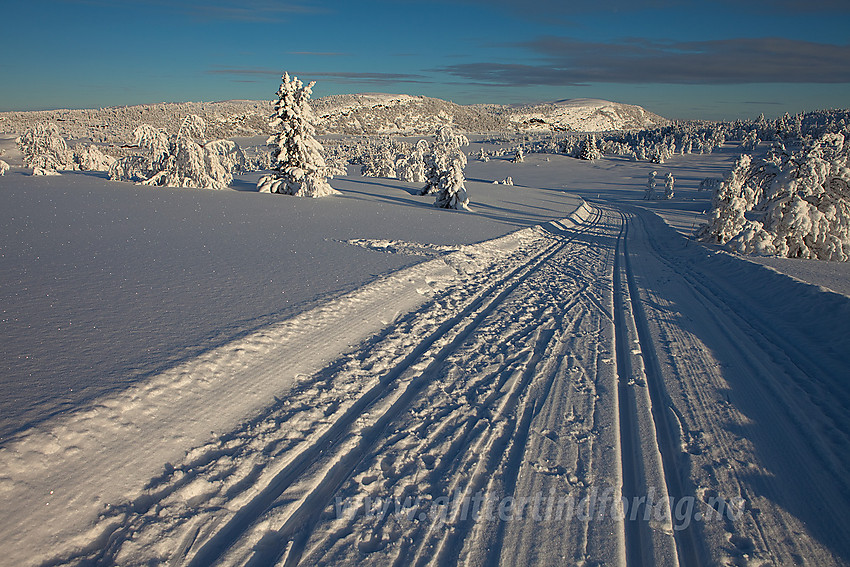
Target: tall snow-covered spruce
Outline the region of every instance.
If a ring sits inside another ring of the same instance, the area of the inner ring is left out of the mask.
[[[468,140],[464,135],[456,135],[450,126],[444,125],[439,128],[430,155],[426,156],[426,186],[421,193],[423,195],[436,193],[435,206],[440,208],[461,209],[468,209],[469,198],[465,189],[464,167],[467,163],[467,159],[460,147],[470,144]]]
[[[257,184],[259,192],[277,193],[305,197],[320,197],[339,193],[328,184],[327,179],[342,172],[327,166],[322,155],[323,147],[315,138],[314,119],[309,101],[315,81],[305,86],[297,77],[291,77],[286,72],[283,76],[270,126],[280,131],[268,139],[268,145],[272,147],[274,173],[262,177]]]

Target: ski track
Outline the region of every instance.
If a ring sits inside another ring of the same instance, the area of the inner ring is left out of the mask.
[[[730,289],[723,280],[675,249],[666,248],[650,237],[647,225],[654,220],[644,211],[635,208],[633,213],[639,221],[642,272],[657,275],[642,287],[652,333],[659,344],[659,372],[671,391],[662,393],[679,428],[681,444],[680,471],[691,473],[688,482],[705,507],[717,496],[743,499],[740,517],[700,523],[705,548],[713,551],[714,560],[738,564],[762,563],[828,565],[846,564],[848,548],[844,536],[850,528],[844,510],[848,497],[848,460],[847,393],[839,388],[835,371],[841,365],[816,339],[783,327],[781,331],[770,320],[772,313],[760,312],[747,301],[746,291]],[[658,281],[665,281],[663,297],[659,292]],[[687,313],[678,311],[676,305],[688,305]]]
[[[772,326],[770,316],[747,306],[746,291],[733,290],[696,257],[707,253],[695,246],[683,255],[649,211],[624,205],[585,204],[570,218],[526,230],[496,245],[433,247],[395,241],[349,241],[372,249],[434,257],[407,276],[411,295],[386,306],[382,329],[285,386],[275,404],[170,464],[125,504],[107,503],[92,528],[37,562],[42,565],[349,565],[358,564],[431,566],[521,564],[637,565],[785,564],[840,565],[850,558],[843,536],[850,532],[844,513],[850,494],[850,398],[833,372],[838,364],[803,336],[790,336]],[[193,373],[234,367],[230,357],[268,357],[269,341],[303,332],[290,327],[253,338],[193,364]],[[610,501],[640,502],[619,514],[582,510],[580,503],[604,493]],[[24,438],[2,450],[23,456],[44,439]],[[383,287],[345,300],[353,306],[390,293]],[[78,415],[62,432],[71,439],[87,421]],[[680,518],[670,509],[689,500],[696,515]],[[19,486],[12,475],[0,476],[0,490],[9,491]],[[651,508],[645,500],[649,493],[670,507]]]

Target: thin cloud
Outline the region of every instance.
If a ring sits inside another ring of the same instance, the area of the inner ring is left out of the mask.
[[[557,37],[544,37],[520,45],[538,54],[538,64],[512,64],[489,62],[450,65],[435,70],[474,82],[498,86],[542,85],[563,86],[598,83],[724,84],[779,83],[850,83],[850,46],[833,45],[779,38],[749,38],[686,42],[666,42],[636,39],[612,43],[587,42]]]
[[[350,56],[350,53],[336,52],[324,52],[302,51],[291,51],[286,54],[293,55],[321,56]]]
[[[692,0],[608,0],[604,2],[565,2],[561,0],[537,0],[533,2],[516,2],[516,0],[461,0],[464,4],[480,5],[510,10],[520,16],[535,19],[546,18],[549,22],[554,17],[577,15],[607,13],[632,13],[650,10],[662,10],[694,7]],[[702,0],[701,6],[717,6],[719,10],[732,7],[745,12],[758,13],[765,10],[787,14],[809,14],[813,12],[824,13],[828,12],[839,13],[850,13],[850,3],[845,0],[808,0],[804,3],[797,0],[748,0],[743,3],[739,0]]]
[[[236,75],[253,75],[258,76],[275,75],[279,76],[283,74],[281,70],[276,70],[260,68],[214,68],[206,71],[207,74]]]
[[[426,83],[431,82],[426,76],[417,74],[395,73],[353,72],[329,72],[293,71],[289,74],[311,80],[318,79],[324,79],[339,83]],[[281,76],[283,72],[279,70],[275,70],[264,68],[216,68],[206,71],[209,74],[231,75],[240,77],[249,76]]]
[[[329,79],[335,82],[342,83],[374,83],[378,84],[393,83],[427,83],[432,82],[426,76],[417,74],[391,73],[338,72],[316,72],[314,73],[303,73],[306,76]]]
[[[123,5],[150,7],[160,10],[168,10],[202,21],[230,21],[264,23],[279,23],[289,20],[292,16],[329,13],[328,9],[308,0],[301,2],[280,2],[273,0],[210,0],[206,2],[178,0],[124,0]],[[111,8],[114,4],[114,0],[63,0],[68,3],[82,4],[102,8]]]
[[[192,17],[202,20],[209,20],[274,23],[288,21],[292,16],[301,15],[327,13],[328,9],[309,3],[299,3],[277,2],[273,0],[244,0],[240,1],[224,0],[198,3],[192,2],[178,3],[179,9]]]

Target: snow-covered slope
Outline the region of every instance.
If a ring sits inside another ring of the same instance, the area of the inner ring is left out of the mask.
[[[227,138],[237,136],[250,136],[268,132],[268,121],[272,111],[272,101],[233,100],[235,101],[168,103],[112,107],[96,109],[65,109],[23,112],[0,112],[0,132],[9,135],[20,135],[26,128],[41,122],[51,122],[57,125],[61,135],[67,139],[89,139],[95,142],[122,144],[132,141],[132,131],[141,124],[146,124],[172,132],[176,132],[185,116],[193,114],[202,117],[207,126],[206,136],[211,139]]]
[[[321,134],[348,134],[431,135],[441,124],[452,123],[456,129],[465,132],[570,131],[583,132],[649,128],[666,124],[667,120],[636,106],[591,99],[577,99],[541,104],[520,106],[487,104],[461,105],[435,98],[397,94],[366,93],[328,96],[316,99],[311,102],[317,121],[317,132]],[[170,103],[85,110],[61,110],[0,113],[0,134],[19,135],[28,127],[41,122],[55,122],[62,136],[69,139],[88,138],[96,142],[122,144],[130,140],[133,129],[143,123],[174,132],[187,114],[197,114],[207,123],[207,134],[211,139],[269,134],[268,119],[272,112],[271,101],[234,100],[208,103],[198,102]]]
[[[665,125],[669,122],[661,116],[652,113],[639,106],[594,99],[569,99],[550,103],[509,107],[505,113],[509,121],[520,130],[553,131],[569,131],[590,132],[653,128]]]
[[[452,123],[460,130],[474,132],[501,131],[505,128],[504,122],[489,112],[473,107],[458,105],[444,100],[420,96],[381,94],[330,95],[313,101],[314,112],[319,119],[318,130],[325,133],[364,134],[406,134],[410,135],[432,133],[442,124]]]
[[[410,134],[432,133],[440,124],[450,121],[460,130],[471,132],[516,131],[564,131],[591,132],[651,128],[668,124],[667,120],[638,106],[593,99],[575,99],[530,105],[458,105],[444,100],[420,96],[382,94],[333,95],[314,101],[315,112],[320,118],[320,127],[325,133]]]

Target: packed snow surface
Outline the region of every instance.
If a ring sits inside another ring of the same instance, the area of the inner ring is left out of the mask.
[[[255,192],[258,174],[236,176],[232,192],[151,187],[108,181],[100,174],[80,172],[34,178],[15,164],[0,180],[2,371],[0,398],[0,552],[8,565],[252,565],[655,564],[846,564],[849,560],[850,402],[845,381],[850,367],[850,300],[845,262],[798,272],[794,260],[768,268],[690,238],[710,199],[698,184],[733,167],[736,147],[707,156],[681,156],[656,165],[609,157],[590,162],[557,155],[527,154],[521,164],[504,157],[469,162],[464,172],[471,210],[438,210],[419,184],[350,174],[331,181],[341,195],[311,200]],[[648,173],[676,177],[673,200],[643,201]],[[515,185],[493,184],[510,176]]]

